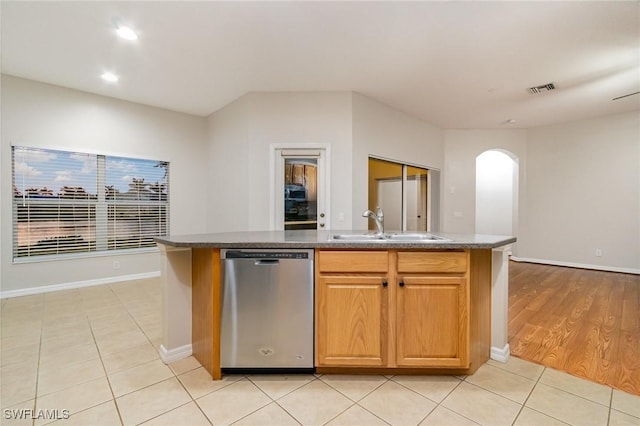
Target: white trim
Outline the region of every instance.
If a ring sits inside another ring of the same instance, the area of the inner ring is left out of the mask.
[[[190,344],[184,345],[173,349],[167,350],[162,343],[158,351],[158,352],[161,359],[165,364],[169,364],[192,355],[193,354],[192,345]]]
[[[571,262],[557,261],[541,259],[521,257],[511,256],[510,259],[519,262],[524,262],[568,267],[614,272],[626,273],[640,275],[640,269],[632,268],[625,268],[601,265],[584,264]]]
[[[119,282],[144,279],[160,277],[160,271],[153,271],[151,272],[125,275],[74,282],[29,288],[4,291],[0,291],[0,299],[45,293],[93,286],[106,284],[110,284]]]
[[[508,361],[510,357],[510,349],[509,344],[506,344],[504,348],[501,348],[493,346],[491,347],[490,356],[491,359],[499,362],[504,363],[508,362]]]
[[[157,245],[154,247],[148,247],[127,249],[105,250],[86,252],[62,254],[58,254],[20,257],[12,259],[12,264],[23,264],[69,260],[79,260],[91,258],[96,258],[113,256],[134,255],[152,253],[160,253]]]
[[[269,145],[270,157],[270,193],[272,195],[269,199],[270,204],[269,208],[270,212],[270,230],[283,230],[285,227],[279,228],[279,218],[284,216],[282,199],[283,195],[280,190],[276,191],[276,187],[280,188],[284,185],[281,174],[276,174],[280,167],[282,159],[281,151],[292,150],[296,151],[301,154],[305,151],[310,152],[312,156],[315,156],[314,150],[319,151],[318,164],[318,203],[317,207],[319,215],[322,211],[325,215],[323,229],[331,229],[331,208],[330,204],[331,184],[331,145],[327,143],[274,143]]]

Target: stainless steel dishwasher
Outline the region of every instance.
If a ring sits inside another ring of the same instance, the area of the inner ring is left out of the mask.
[[[221,367],[226,370],[258,370],[263,369],[313,371],[313,250],[277,250],[227,249],[221,251],[221,266],[223,282],[221,329]]]

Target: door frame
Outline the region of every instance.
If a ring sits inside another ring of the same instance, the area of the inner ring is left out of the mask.
[[[440,169],[433,167],[388,158],[374,155],[368,155],[368,160],[377,160],[396,164],[402,167],[402,173],[400,178],[402,183],[401,222],[401,231],[407,231],[407,186],[405,183],[408,177],[407,168],[411,167],[423,169],[427,171],[426,178],[426,200],[424,200],[427,218],[426,223],[426,232],[440,231],[440,190],[439,184],[440,178]],[[434,173],[436,177],[434,180]]]
[[[284,174],[279,172],[284,169],[284,162],[283,151],[294,151],[296,156],[304,158],[306,151],[309,157],[317,158],[317,214],[325,213],[322,222],[318,216],[318,229],[330,229],[330,176],[331,164],[330,145],[323,143],[275,143],[269,145],[270,169],[270,230],[284,230]]]

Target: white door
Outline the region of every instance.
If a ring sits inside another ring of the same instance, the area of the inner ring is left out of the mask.
[[[427,175],[425,174],[420,176],[416,176],[411,179],[407,179],[405,183],[406,193],[406,231],[427,231]]]
[[[385,231],[399,231],[403,229],[402,222],[403,218],[402,201],[402,193],[403,187],[401,179],[382,179],[377,181],[377,195],[378,205],[383,208],[384,214]]]
[[[328,190],[329,186],[327,145],[272,145],[272,225],[273,230],[318,229],[324,229],[329,228],[328,204]]]

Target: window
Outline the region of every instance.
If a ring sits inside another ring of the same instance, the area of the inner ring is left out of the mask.
[[[146,160],[33,148],[13,147],[13,259],[21,259],[39,256],[74,255],[98,252],[155,247],[154,236],[168,236],[169,218],[169,162]]]

